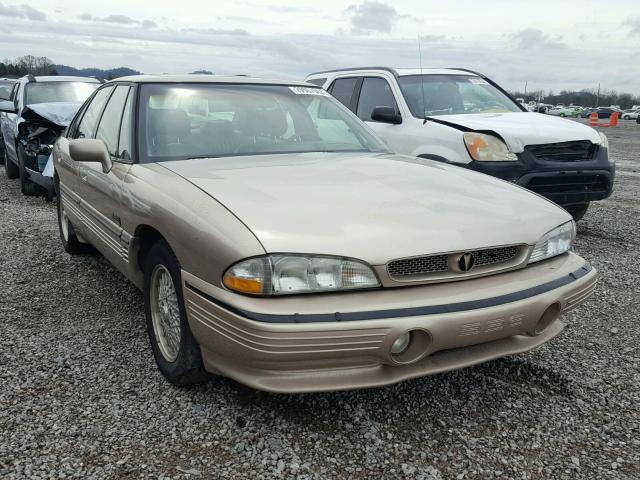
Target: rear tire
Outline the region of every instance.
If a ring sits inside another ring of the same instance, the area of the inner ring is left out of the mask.
[[[24,158],[26,154],[25,153],[22,146],[18,146],[17,151],[17,155],[19,163],[18,168],[18,172],[20,181],[21,189],[22,194],[26,196],[38,196],[41,192],[41,187],[29,180],[27,170],[26,172]]]
[[[154,357],[160,371],[169,382],[178,386],[196,385],[208,381],[208,375],[204,368],[200,348],[193,336],[189,327],[184,303],[179,262],[166,241],[162,240],[152,246],[144,262],[144,303],[148,334]]]
[[[571,205],[564,207],[573,217],[574,221],[578,221],[582,219],[586,213],[590,204],[588,203],[585,204]]]
[[[59,185],[56,185],[57,189],[57,203],[58,223],[60,235],[64,250],[71,255],[78,255],[82,254],[93,253],[94,249],[90,244],[80,242],[76,234],[73,226],[67,216],[63,203],[63,194],[59,189]]]

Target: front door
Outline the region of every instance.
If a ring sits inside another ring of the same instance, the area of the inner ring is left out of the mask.
[[[100,251],[116,266],[122,270],[126,269],[128,262],[128,235],[124,235],[120,219],[120,212],[124,179],[131,167],[130,148],[129,120],[133,94],[133,90],[127,85],[119,85],[114,88],[101,113],[94,138],[104,142],[114,164],[109,172],[104,172],[101,163],[78,162],[78,186],[76,191],[79,198],[79,206],[83,216],[83,232]]]

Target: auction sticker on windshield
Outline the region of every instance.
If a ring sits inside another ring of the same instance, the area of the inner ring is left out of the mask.
[[[331,96],[328,92],[320,88],[304,87],[290,86],[289,88],[293,93],[301,95],[310,95]]]

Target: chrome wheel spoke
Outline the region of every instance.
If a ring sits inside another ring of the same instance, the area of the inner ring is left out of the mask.
[[[167,361],[172,362],[177,358],[180,346],[181,332],[181,321],[177,293],[175,289],[171,275],[163,265],[157,265],[152,273],[150,293],[151,295],[151,313],[154,332],[160,352]]]

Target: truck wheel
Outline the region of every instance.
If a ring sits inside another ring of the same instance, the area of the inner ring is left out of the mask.
[[[90,253],[94,251],[92,246],[89,244],[80,242],[70,221],[67,216],[63,201],[63,194],[57,187],[57,205],[58,223],[60,235],[64,250],[71,255],[76,255]]]
[[[22,146],[18,146],[17,151],[17,155],[19,163],[18,168],[18,172],[20,181],[21,189],[22,194],[26,196],[38,196],[41,192],[40,186],[34,183],[28,179],[28,174],[25,168],[24,158],[26,154],[25,153]]]
[[[586,204],[571,205],[564,207],[573,217],[574,221],[578,221],[582,219],[586,213],[588,209],[590,203],[584,203]]]
[[[188,324],[184,303],[179,262],[166,241],[162,240],[152,246],[145,260],[144,277],[144,303],[148,334],[154,357],[160,371],[170,383],[180,386],[194,385],[206,382],[208,375],[204,369],[200,348],[193,336]]]
[[[7,154],[5,148],[5,172],[8,179],[15,179],[19,177],[19,170],[17,165],[11,160]]]

